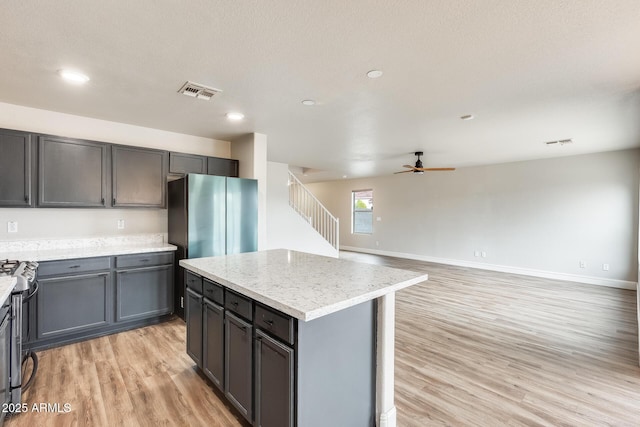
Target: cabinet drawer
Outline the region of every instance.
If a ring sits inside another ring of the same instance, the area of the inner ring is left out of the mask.
[[[203,279],[203,296],[216,303],[222,305],[224,300],[224,288],[220,285],[207,279]]]
[[[149,253],[132,255],[120,256],[116,257],[116,267],[119,268],[144,267],[148,266],[172,264],[173,262],[173,253],[167,252],[162,253]]]
[[[245,318],[245,319],[252,320],[252,300],[236,293],[225,289],[225,303],[224,305],[225,309],[229,310]]]
[[[257,304],[256,306],[254,322],[255,327],[261,329],[282,340],[292,345],[294,344],[294,318],[270,308]]]
[[[202,294],[203,288],[203,282],[202,277],[195,274],[185,269],[185,285],[192,290],[197,293]]]
[[[63,275],[91,271],[107,270],[111,268],[111,257],[101,257],[99,258],[89,258],[59,261],[43,262],[39,264],[37,273],[39,277],[58,275]]]

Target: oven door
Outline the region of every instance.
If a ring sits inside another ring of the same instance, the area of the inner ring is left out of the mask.
[[[5,304],[0,310],[0,319],[2,319],[0,325],[0,400],[2,404],[2,409],[0,412],[0,425],[2,424],[7,413],[5,409],[11,398],[10,387],[10,333],[11,329],[10,326],[9,305]]]

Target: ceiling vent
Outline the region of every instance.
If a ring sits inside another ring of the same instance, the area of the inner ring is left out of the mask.
[[[178,92],[188,96],[209,101],[213,96],[217,94],[222,92],[221,90],[205,86],[204,85],[188,81],[180,88]]]

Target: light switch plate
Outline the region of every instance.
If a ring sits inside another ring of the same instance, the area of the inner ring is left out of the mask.
[[[119,219],[118,221],[117,219],[117,229],[121,229],[120,230],[125,228],[125,221],[123,219]]]
[[[7,232],[10,233],[17,233],[18,231],[18,225],[17,221],[11,221],[7,222]]]

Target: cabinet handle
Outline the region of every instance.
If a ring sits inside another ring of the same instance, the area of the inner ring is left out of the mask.
[[[27,203],[29,203],[29,196],[27,195],[25,195],[24,201]]]
[[[75,265],[67,267],[70,269],[74,269],[82,267],[79,265]]]
[[[274,322],[273,320],[264,320],[264,324],[265,323],[270,326],[273,326]]]
[[[113,205],[117,204],[116,203],[116,199],[114,196],[113,201]]]
[[[232,301],[231,300],[230,304],[236,307],[240,304],[236,301]]]
[[[144,263],[151,261],[148,259],[141,259],[140,262],[146,262]]]
[[[101,204],[104,205],[105,205],[105,200],[103,197],[101,200]]]

